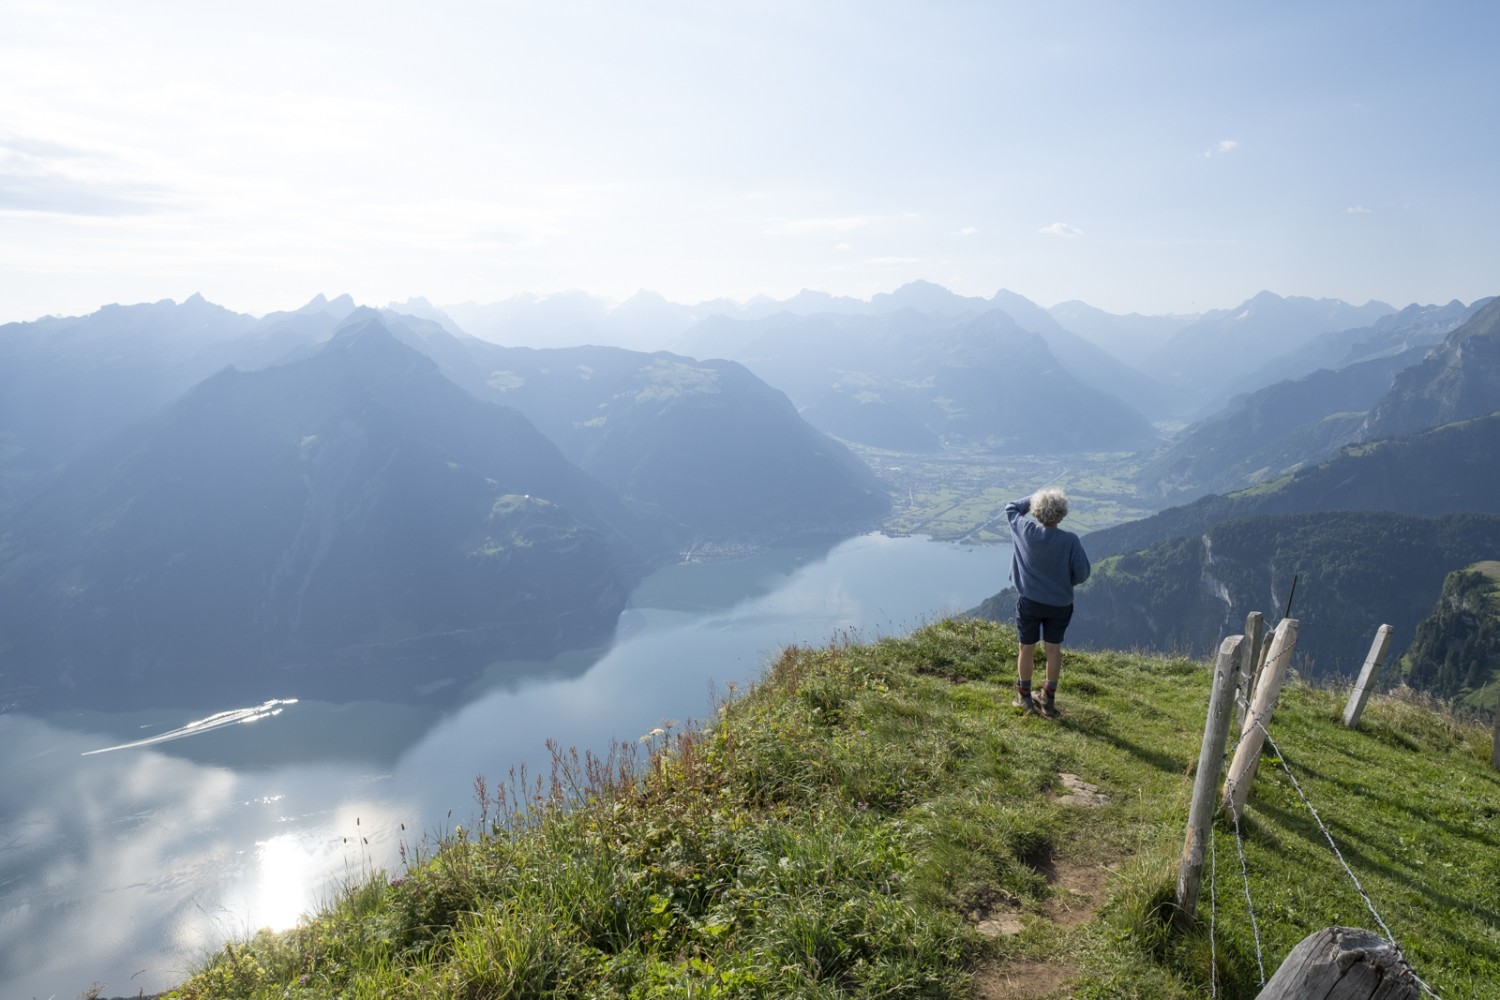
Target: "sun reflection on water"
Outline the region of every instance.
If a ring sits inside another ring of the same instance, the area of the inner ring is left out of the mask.
[[[302,914],[312,906],[309,890],[319,881],[320,872],[313,845],[300,834],[287,833],[256,843],[258,876],[254,907],[255,925],[277,931],[285,930],[295,926]]]

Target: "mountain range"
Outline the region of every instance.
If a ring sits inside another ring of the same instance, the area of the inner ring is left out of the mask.
[[[116,704],[142,697],[253,694],[273,678],[325,693],[354,683],[382,689],[404,671],[413,685],[433,680],[432,670],[455,671],[498,648],[533,655],[607,635],[646,559],[653,533],[612,492],[574,466],[516,410],[477,400],[441,376],[431,361],[397,341],[376,319],[348,326],[307,359],[250,373],[224,369],[163,411],[74,463],[6,523],[0,581],[6,690]]]
[[[378,311],[341,296],[255,319],[192,297],[0,328],[0,698],[44,700],[82,691],[123,699],[142,685],[169,685],[187,697],[225,679],[293,675],[332,689],[352,676],[410,688],[508,653],[536,654],[605,637],[633,581],[672,552],[713,551],[845,535],[878,524],[890,506],[885,488],[843,442],[908,453],[977,448],[1000,456],[1141,451],[1143,493],[1197,501],[1087,537],[1101,570],[1098,629],[1123,637],[1134,613],[1193,580],[1198,619],[1224,605],[1201,560],[1302,560],[1280,545],[1314,544],[1308,566],[1373,565],[1371,516],[1497,513],[1493,459],[1500,430],[1500,303],[1394,308],[1260,294],[1235,309],[1182,317],[1117,317],[1074,301],[1047,310],[1007,290],[979,299],[919,281],[865,302],[806,291],[789,300],[680,306],[647,292],[614,309],[581,294],[441,309],[421,299]],[[1486,559],[1487,528],[1457,529],[1443,557]],[[1219,398],[1229,404],[1158,447],[1160,429]],[[1133,643],[1187,642],[1180,627],[1145,627],[1142,612]],[[593,334],[653,347],[575,346]],[[1404,526],[1401,539],[1438,530]]]
[[[1500,410],[1500,301],[1488,298],[1462,310],[1404,310],[1405,321],[1360,339],[1348,354],[1359,359],[1337,369],[1320,369],[1298,379],[1285,380],[1232,400],[1222,411],[1187,428],[1143,465],[1136,479],[1145,493],[1170,499],[1189,499],[1211,492],[1226,492],[1272,480],[1334,455],[1342,445],[1416,432]],[[1447,333],[1434,347],[1425,343],[1434,331],[1447,327]]]
[[[947,445],[975,446],[999,452],[1122,450],[1149,443],[1156,436],[1145,417],[1115,394],[1089,383],[1075,371],[1086,371],[1101,383],[1131,384],[1132,376],[1102,350],[1065,332],[1055,337],[1088,361],[1065,365],[1043,335],[1025,329],[1006,311],[992,309],[953,319],[904,309],[881,316],[794,315],[786,313],[756,321],[720,319],[701,324],[685,335],[678,348],[691,355],[736,358],[768,383],[783,388],[811,424],[848,441],[898,451],[936,451]]]
[[[319,298],[300,309],[253,320],[194,299],[5,329],[12,385],[52,387],[6,403],[8,452],[0,457],[10,491],[0,523],[0,701],[29,703],[198,700],[263,690],[269,678],[294,678],[299,691],[409,691],[501,658],[538,657],[607,637],[631,587],[647,569],[683,549],[840,537],[878,524],[890,501],[871,472],[841,445],[805,424],[786,398],[737,365],[620,350],[512,351],[446,330],[440,323]],[[150,335],[109,335],[114,316],[140,321]]]

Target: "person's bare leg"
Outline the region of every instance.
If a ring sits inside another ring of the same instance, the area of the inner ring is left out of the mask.
[[[1025,687],[1029,687],[1032,680],[1034,669],[1034,661],[1035,643],[1030,644],[1020,644],[1017,663],[1018,677]]]
[[[1057,714],[1055,706],[1055,696],[1061,669],[1061,653],[1060,644],[1044,641],[1046,680],[1036,701],[1043,715],[1054,718]]]
[[[1016,685],[1017,691],[1014,705],[1028,711],[1036,710],[1032,698],[1031,686],[1034,669],[1035,642],[1030,644],[1020,644],[1017,661],[1018,680]]]

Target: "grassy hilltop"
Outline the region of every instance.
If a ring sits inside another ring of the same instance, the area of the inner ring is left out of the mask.
[[[903,638],[787,650],[754,689],[725,703],[709,728],[655,734],[601,762],[558,749],[552,775],[511,777],[498,792],[478,780],[480,825],[413,851],[403,872],[376,872],[294,930],[227,945],[171,998],[457,997],[1201,997],[1210,993],[1215,962],[1219,997],[1254,997],[1261,979],[1233,828],[1221,819],[1214,841],[1218,881],[1204,892],[1196,927],[1173,930],[1170,905],[1210,680],[1202,664],[1120,653],[1069,653],[1055,722],[1009,708],[1016,639],[1008,627],[968,620],[939,622]],[[1344,695],[1292,683],[1270,728],[1288,765],[1418,973],[1446,999],[1493,997],[1500,970],[1500,776],[1490,765],[1490,731],[1424,704],[1377,697],[1356,732],[1338,724]],[[1266,976],[1306,934],[1334,923],[1379,929],[1277,759],[1266,757],[1241,829]]]

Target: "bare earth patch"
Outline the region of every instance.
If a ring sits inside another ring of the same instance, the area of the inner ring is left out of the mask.
[[[1087,923],[1103,901],[1110,868],[1060,857],[1051,859],[1037,869],[1047,878],[1054,891],[1041,911],[1045,917],[1059,927],[1073,927]],[[976,996],[984,1000],[1003,1000],[1007,998],[1036,998],[1061,994],[1075,970],[1069,962],[1022,961],[989,963],[978,970],[975,980]],[[1011,936],[1021,933],[1023,926],[1019,913],[1002,904],[978,916],[978,932],[990,937]],[[1076,775],[1064,774],[1059,776],[1068,791],[1058,801],[1095,808],[1107,803],[1108,797]]]

